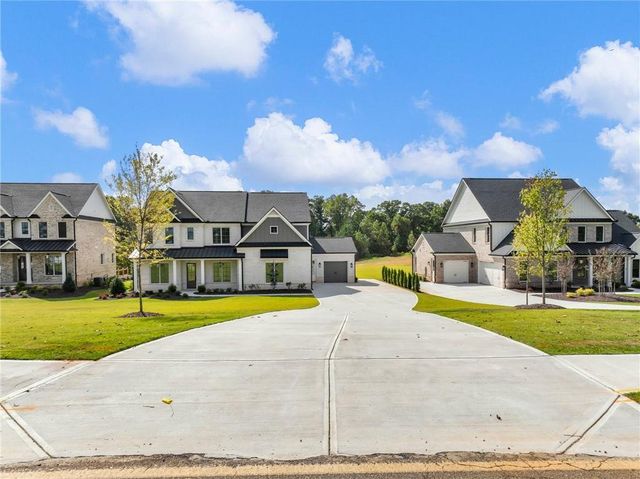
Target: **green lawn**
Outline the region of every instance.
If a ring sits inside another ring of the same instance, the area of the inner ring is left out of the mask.
[[[410,272],[411,270],[411,253],[407,253],[397,256],[374,257],[358,261],[356,262],[356,274],[359,279],[382,279],[382,267],[385,266],[393,268],[400,269]]]
[[[47,299],[0,299],[0,356],[4,359],[97,359],[118,351],[165,336],[198,327],[271,311],[311,308],[319,303],[313,296],[241,296],[218,298],[196,298],[172,300],[144,299],[145,310],[164,314],[163,316],[143,318],[120,318],[123,314],[137,310],[137,299],[127,299],[103,301],[94,299],[98,293],[94,291],[82,297]]]
[[[640,311],[573,310],[567,309],[543,310],[524,310],[508,307],[465,302],[418,292],[418,302],[414,309],[418,311],[434,313],[487,329],[531,346],[550,354],[603,354],[640,353]]]

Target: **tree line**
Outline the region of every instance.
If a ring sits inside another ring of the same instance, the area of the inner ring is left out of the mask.
[[[375,256],[384,256],[406,252],[411,249],[421,232],[440,232],[442,222],[450,205],[450,200],[446,200],[442,203],[428,202],[413,204],[396,200],[385,201],[373,208],[367,210],[355,196],[342,193],[327,197],[320,195],[313,196],[310,200],[311,219],[310,234],[316,237],[352,236],[360,257]]]

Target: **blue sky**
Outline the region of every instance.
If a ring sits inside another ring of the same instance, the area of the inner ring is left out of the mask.
[[[304,190],[312,194],[355,193],[369,206],[392,197],[413,202],[447,199],[461,176],[528,176],[546,167],[579,180],[608,206],[638,210],[640,183],[640,8],[638,3],[325,3],[317,2],[82,3],[52,2],[2,2],[2,181],[102,180],[122,157],[137,146],[163,154],[167,165],[180,175],[176,187],[188,189],[263,189]]]

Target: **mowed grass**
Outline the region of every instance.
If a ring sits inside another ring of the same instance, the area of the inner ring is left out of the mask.
[[[315,307],[319,303],[314,296],[239,296],[219,298],[197,298],[166,300],[144,298],[145,311],[160,313],[164,316],[141,318],[124,318],[118,317],[138,309],[138,299],[96,300],[97,293],[93,292],[81,297],[48,299],[0,299],[0,358],[8,359],[77,360],[84,359],[94,360],[124,349],[159,338],[194,328],[267,312]]]
[[[411,273],[411,253],[405,253],[405,254],[397,256],[375,257],[362,260],[356,262],[356,276],[360,279],[373,279],[382,280],[382,267],[385,266],[392,268],[401,269]]]
[[[632,392],[629,392],[625,393],[625,396],[634,401],[638,403],[640,403],[640,391],[636,391]]]
[[[414,308],[418,311],[438,314],[486,329],[534,347],[549,354],[623,354],[640,353],[640,311],[586,310],[555,309],[545,310],[523,310],[510,307],[481,304],[450,299],[424,293],[418,293],[418,302]]]

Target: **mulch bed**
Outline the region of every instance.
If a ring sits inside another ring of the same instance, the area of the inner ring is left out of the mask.
[[[553,304],[532,304],[528,305],[518,305],[514,307],[517,309],[566,309],[562,306],[561,306]]]
[[[154,317],[163,316],[163,315],[159,313],[147,312],[132,312],[118,317],[127,318],[150,317]]]
[[[615,294],[596,294],[589,296],[579,296],[575,298],[569,298],[561,293],[551,293],[546,296],[549,298],[568,301],[583,302],[609,302],[632,303],[640,303],[640,298],[638,297]]]

